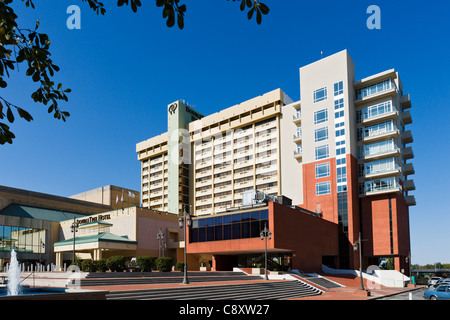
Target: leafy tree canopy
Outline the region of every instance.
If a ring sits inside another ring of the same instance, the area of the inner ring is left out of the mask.
[[[30,95],[34,102],[42,104],[48,108],[48,113],[53,114],[54,118],[65,121],[70,116],[69,112],[61,110],[59,102],[69,100],[67,95],[72,89],[64,88],[61,83],[56,84],[52,79],[60,69],[51,58],[50,46],[51,42],[48,34],[38,33],[39,19],[31,28],[18,25],[17,21],[18,17],[11,6],[14,0],[0,0],[0,88],[7,88],[7,83],[6,79],[10,78],[10,73],[22,64],[26,65],[26,74],[39,87]],[[12,144],[15,136],[7,123],[12,124],[17,116],[29,122],[33,120],[33,116],[22,107],[16,105],[10,100],[0,95],[0,145],[7,143]],[[155,0],[156,7],[162,8],[162,16],[166,21],[166,25],[170,28],[177,25],[180,30],[184,28],[184,18],[186,11],[186,4],[180,4],[180,0]],[[234,2],[240,2],[240,11],[248,9],[247,17],[250,21],[255,15],[257,24],[262,23],[262,16],[269,13],[269,8],[259,0],[230,0]],[[106,11],[104,4],[98,0],[80,0],[86,3],[98,15],[105,15]],[[117,0],[117,6],[121,7],[125,5],[129,6],[135,13],[141,5],[141,0]],[[35,8],[34,0],[20,0],[28,7]]]

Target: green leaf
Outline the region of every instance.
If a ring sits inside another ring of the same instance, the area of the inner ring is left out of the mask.
[[[266,5],[263,3],[259,3],[259,5],[261,12],[265,15],[267,15],[268,14],[270,10],[267,5]]]
[[[253,14],[255,9],[253,8],[250,10],[249,11],[247,15],[249,20],[252,18]]]
[[[14,121],[14,116],[12,112],[10,107],[8,106],[7,114],[7,118],[10,123],[13,123]]]

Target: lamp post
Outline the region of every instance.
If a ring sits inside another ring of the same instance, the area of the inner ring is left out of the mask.
[[[157,239],[159,242],[159,257],[161,257],[161,254],[162,242],[164,239],[164,235],[161,230],[161,228],[157,234]]]
[[[192,221],[191,216],[186,211],[185,207],[184,206],[183,212],[183,216],[179,218],[178,223],[179,221],[179,227],[184,229],[184,278],[182,283],[185,284],[189,284],[188,278],[187,275],[187,248],[186,233],[186,229],[190,227],[191,227]]]
[[[38,266],[38,271],[42,271],[43,270],[39,270],[40,269],[42,268],[42,249],[46,248],[45,247],[45,243],[41,240],[43,239],[39,239],[40,242],[39,247],[39,268]]]
[[[77,223],[75,216],[73,222],[71,226],[71,231],[73,234],[73,264],[75,264],[75,236],[77,231],[78,233],[78,221]]]
[[[270,230],[267,227],[267,223],[265,223],[264,228],[261,232],[260,234],[261,240],[265,240],[265,280],[270,280],[268,279],[267,268],[267,238],[271,239],[272,232],[271,234]]]
[[[360,270],[360,285],[359,290],[365,290],[363,284],[362,264],[362,249],[361,242],[366,240],[362,240],[361,237],[361,232],[359,232],[359,236],[357,241],[353,244],[353,247],[354,251],[355,251],[359,249]]]

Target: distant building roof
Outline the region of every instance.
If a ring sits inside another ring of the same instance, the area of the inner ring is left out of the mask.
[[[120,236],[115,235],[110,233],[99,233],[101,234],[96,234],[79,237],[76,237],[75,240],[76,244],[99,242],[103,241],[106,242],[115,242],[122,243],[137,244],[137,241],[133,240]],[[56,246],[71,245],[73,242],[73,238],[71,238],[58,242],[54,243],[54,246]]]
[[[58,222],[75,218],[84,217],[85,215],[69,212],[57,210],[39,208],[15,204],[11,204],[0,212],[0,215],[12,216],[43,220],[52,221]]]

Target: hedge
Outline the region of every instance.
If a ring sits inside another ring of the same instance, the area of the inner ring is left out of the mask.
[[[136,257],[136,264],[141,270],[142,271],[150,271],[155,268],[155,259],[154,257],[146,256]]]
[[[176,266],[176,270],[180,271],[184,271],[184,263],[182,262],[177,262],[175,268]]]
[[[109,270],[121,272],[125,270],[125,266],[126,258],[123,256],[112,256],[106,259],[106,266]]]
[[[94,261],[90,260],[83,260],[81,263],[81,271],[86,272],[95,272],[97,270],[96,263]]]
[[[163,272],[168,272],[172,270],[173,263],[173,259],[168,257],[160,257],[156,259],[156,267],[158,271]]]

